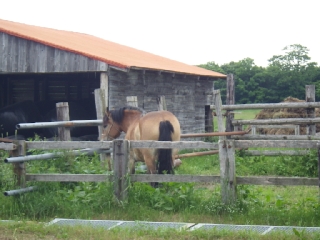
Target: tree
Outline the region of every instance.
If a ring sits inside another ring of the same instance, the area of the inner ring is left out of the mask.
[[[285,55],[275,55],[271,58],[268,60],[271,66],[277,66],[286,71],[299,71],[303,70],[307,67],[308,63],[311,58],[308,56],[309,50],[308,48],[303,46],[299,44],[295,44],[293,45],[287,46],[282,50],[285,51]]]
[[[308,55],[309,49],[299,44],[295,44],[293,45],[287,46],[283,49],[286,53],[283,55],[275,55],[269,59],[269,64],[268,68],[272,68],[273,70],[277,72],[277,79],[276,83],[277,87],[277,94],[283,98],[290,96],[296,97],[300,99],[304,99],[305,95],[305,85],[311,84],[314,80],[312,76],[312,72],[314,71],[314,67],[317,64],[313,62],[309,62],[311,58]]]
[[[234,74],[235,82],[236,103],[270,103],[279,102],[289,96],[295,97],[301,99],[305,99],[305,85],[316,84],[316,99],[320,97],[320,69],[315,62],[310,62],[311,58],[308,56],[309,52],[309,49],[299,44],[294,44],[284,48],[284,55],[275,55],[269,59],[269,65],[265,68],[256,66],[253,59],[247,58],[241,60],[237,62],[231,62],[220,66],[214,62],[198,65],[200,67],[226,74],[230,73]],[[223,101],[225,99],[226,89],[226,81],[215,81],[215,89],[220,89]]]

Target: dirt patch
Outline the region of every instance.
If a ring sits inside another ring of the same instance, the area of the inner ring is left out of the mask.
[[[266,119],[287,118],[308,118],[307,109],[303,108],[282,108],[280,109],[264,109],[259,112],[256,116],[255,119]],[[294,135],[295,133],[295,129],[291,128],[258,128],[256,131],[257,134],[283,135]],[[297,98],[290,97],[286,97],[283,102],[305,102],[305,100],[301,100]],[[306,133],[306,125],[300,125],[300,135],[305,135]],[[315,108],[315,113],[316,117],[320,117],[320,110],[319,108]],[[316,124],[316,132],[320,132],[320,124]]]

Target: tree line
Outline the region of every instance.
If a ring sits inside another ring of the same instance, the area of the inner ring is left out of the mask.
[[[308,48],[299,44],[285,46],[283,55],[275,55],[268,60],[268,66],[266,67],[257,66],[252,58],[246,58],[237,62],[231,62],[220,66],[214,62],[209,62],[205,64],[197,65],[200,67],[226,74],[230,73],[234,74],[235,84],[236,104],[256,103],[275,103],[283,101],[287,97],[289,96],[304,100],[305,98],[305,85],[316,85],[316,102],[320,97],[320,68],[316,62],[312,62],[310,57],[308,56],[309,50]],[[214,85],[216,90],[220,88],[223,102],[225,100],[226,88],[226,81],[216,81]]]

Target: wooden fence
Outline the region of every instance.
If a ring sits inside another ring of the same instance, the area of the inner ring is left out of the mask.
[[[121,200],[125,199],[127,195],[127,186],[129,179],[132,183],[136,181],[143,182],[208,182],[221,184],[221,195],[224,203],[232,203],[236,198],[236,185],[241,184],[270,185],[317,185],[319,181],[315,178],[279,177],[271,177],[267,176],[257,177],[237,177],[235,173],[235,152],[237,148],[245,149],[254,147],[269,148],[299,148],[304,150],[312,148],[319,149],[319,138],[315,136],[279,136],[271,140],[257,139],[258,135],[242,135],[233,136],[230,140],[227,135],[233,135],[237,132],[225,132],[222,114],[222,109],[226,107],[221,104],[220,90],[213,92],[215,100],[215,108],[217,113],[218,127],[220,133],[209,133],[206,135],[220,135],[218,143],[212,143],[200,141],[163,142],[155,141],[133,141],[119,140],[99,142],[95,142],[57,141],[53,142],[37,141],[15,141],[12,143],[0,143],[0,149],[11,150],[11,156],[4,162],[13,163],[18,185],[24,189],[26,185],[26,181],[37,181],[80,182],[89,181],[100,182],[111,181],[114,183],[115,195]],[[213,149],[219,151],[220,169],[220,175],[215,176],[175,175],[161,175],[137,174],[131,175],[127,173],[128,153],[131,148],[165,148],[188,149]],[[112,175],[102,174],[32,174],[26,173],[24,162],[29,161],[18,157],[23,157],[28,149],[82,149],[87,148],[104,150],[113,148],[113,169],[114,171]],[[315,119],[304,119],[310,123],[314,123]],[[232,123],[238,123],[237,120],[232,120]],[[239,135],[245,132],[238,132]],[[288,107],[293,107],[289,103]],[[200,136],[206,136],[205,133]]]

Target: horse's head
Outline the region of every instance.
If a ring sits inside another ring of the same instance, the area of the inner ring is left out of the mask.
[[[103,119],[103,123],[104,129],[102,135],[100,139],[101,141],[106,140],[111,140],[115,139],[120,136],[121,132],[120,124],[115,121],[114,120],[112,116],[112,112],[107,109],[109,108],[107,108]]]

